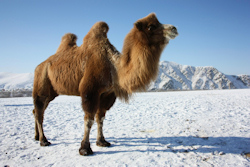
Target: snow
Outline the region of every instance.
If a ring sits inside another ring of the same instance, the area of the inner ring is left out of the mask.
[[[34,119],[32,113],[33,107],[32,98],[28,97],[20,98],[0,98],[0,162],[1,166],[44,166],[42,167],[54,166],[155,166],[250,166],[250,159],[243,155],[250,152],[250,89],[237,89],[239,90],[186,91],[138,93],[131,100],[128,105],[118,100],[108,113],[104,122],[104,134],[107,140],[113,145],[109,148],[99,147],[95,145],[97,130],[96,124],[93,125],[90,137],[91,146],[94,152],[92,156],[85,157],[79,155],[78,151],[83,135],[83,124],[84,112],[82,111],[79,97],[67,96],[60,96],[50,103],[45,113],[44,127],[45,135],[52,144],[50,147],[41,147],[38,141],[34,141]]]
[[[32,89],[33,87],[33,79],[34,77],[32,73],[22,73],[18,74],[14,73],[0,72],[0,89],[10,90],[17,89]]]

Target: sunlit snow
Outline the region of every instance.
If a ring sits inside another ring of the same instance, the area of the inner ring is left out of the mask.
[[[128,105],[117,101],[111,110],[107,112],[106,118],[104,124],[104,134],[107,140],[113,145],[108,148],[99,147],[95,145],[97,129],[95,123],[92,129],[90,137],[91,146],[94,152],[92,156],[86,157],[80,156],[78,152],[83,135],[84,113],[81,108],[80,97],[65,96],[61,96],[52,101],[45,113],[44,129],[46,137],[53,144],[48,147],[41,147],[38,142],[34,140],[34,119],[32,113],[33,106],[31,97],[21,98],[0,98],[0,162],[1,166],[66,166],[184,166],[250,166],[250,160],[244,155],[250,152],[250,89],[234,90],[193,91],[146,93],[135,94]]]

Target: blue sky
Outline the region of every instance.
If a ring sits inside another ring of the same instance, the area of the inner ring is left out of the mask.
[[[98,21],[104,21],[108,23],[109,27],[108,37],[111,42],[117,49],[121,51],[123,44],[123,40],[132,27],[134,22],[154,11],[161,23],[175,25],[178,29],[180,35],[176,39],[171,41],[162,54],[161,61],[172,61],[183,65],[202,66],[212,66],[226,74],[250,74],[250,0],[146,0],[135,0],[117,1],[109,0],[77,1],[73,0],[69,1],[61,0],[40,1],[32,0],[0,0],[0,72],[10,72],[19,73],[34,72],[35,67],[50,56],[54,54],[60,44],[61,38],[66,32],[72,32],[78,36],[78,45],[82,45],[82,40],[93,24]]]

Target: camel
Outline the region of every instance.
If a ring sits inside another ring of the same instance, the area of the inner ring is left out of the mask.
[[[176,27],[168,24],[161,24],[153,12],[147,16],[135,22],[132,29],[125,38],[122,53],[118,52],[114,46],[110,42],[107,37],[107,33],[109,28],[106,22],[98,22],[94,24],[83,40],[83,44],[78,47],[76,43],[77,36],[71,33],[65,34],[62,38],[61,43],[55,54],[51,56],[46,60],[37,66],[35,70],[33,92],[33,96],[34,108],[33,112],[35,120],[35,140],[39,140],[41,146],[48,146],[51,144],[44,135],[43,126],[44,112],[50,101],[59,95],[69,95],[80,96],[82,101],[82,108],[85,113],[84,120],[84,136],[79,151],[80,155],[89,155],[94,154],[90,146],[89,135],[95,119],[97,123],[97,138],[96,145],[103,147],[107,147],[111,145],[105,138],[103,134],[103,122],[105,118],[106,111],[110,109],[118,98],[128,103],[131,93],[145,91],[147,87],[157,76],[159,60],[164,47],[168,44],[170,39],[174,39],[178,34]]]

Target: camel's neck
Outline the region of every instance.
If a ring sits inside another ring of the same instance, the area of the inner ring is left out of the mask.
[[[122,54],[119,59],[120,59],[119,62],[117,70],[118,74],[118,78],[120,87],[125,90],[130,94],[137,91],[144,91],[150,83],[152,81],[157,77],[159,61],[161,53],[163,49],[164,48],[144,47],[141,45],[136,45],[132,44],[129,46],[124,46]]]

